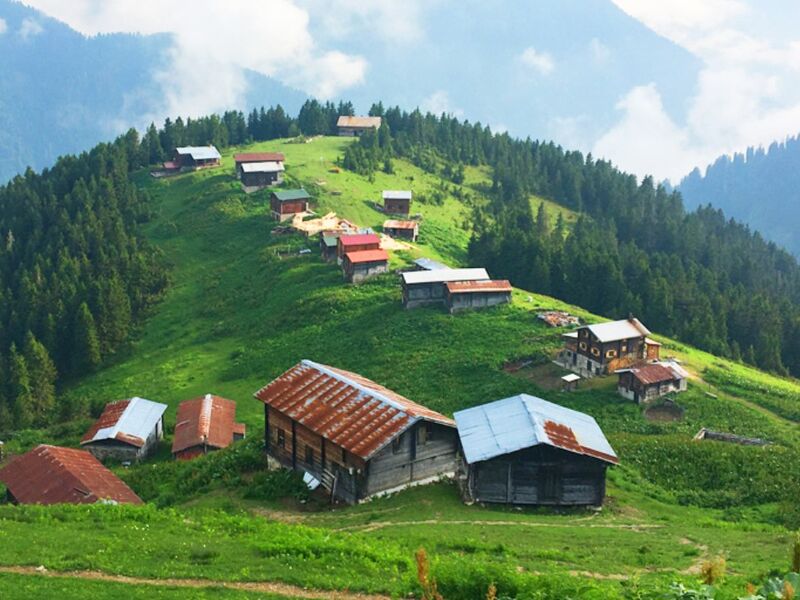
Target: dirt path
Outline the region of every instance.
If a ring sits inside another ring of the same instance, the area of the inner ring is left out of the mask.
[[[227,582],[197,579],[155,579],[109,574],[97,571],[75,571],[63,572],[51,571],[38,567],[0,566],[0,573],[10,573],[14,574],[63,578],[70,578],[138,585],[149,585],[158,587],[201,588],[223,588],[244,591],[276,594],[292,598],[300,598],[314,600],[390,600],[390,596],[364,594],[339,591],[312,590],[293,585],[273,582]]]
[[[593,518],[589,517],[565,523],[541,523],[518,521],[486,520],[482,521],[460,520],[442,520],[434,519],[414,521],[389,521],[347,526],[335,529],[333,531],[350,531],[371,532],[388,527],[421,525],[490,526],[505,526],[547,528],[563,528],[574,527],[608,529],[625,529],[633,531],[643,531],[663,528],[663,525],[651,524],[599,524],[586,523]]]

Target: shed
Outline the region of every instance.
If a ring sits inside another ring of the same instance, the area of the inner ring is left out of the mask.
[[[135,397],[130,399],[113,402],[106,405],[102,414],[93,424],[82,438],[81,445],[91,452],[95,457],[101,460],[109,458],[121,461],[134,461],[143,459],[151,453],[163,437],[163,415],[168,406],[141,398]]]
[[[416,241],[419,233],[419,224],[415,221],[393,220],[386,220],[383,225],[383,232],[393,237],[405,239],[414,242]]]
[[[412,191],[386,190],[382,194],[384,212],[390,214],[408,215],[410,212],[410,205],[412,198]]]
[[[357,283],[371,277],[388,271],[388,254],[385,250],[379,249],[372,249],[353,252],[346,252],[342,266],[344,279],[348,282],[353,283]]]
[[[141,499],[121,480],[87,451],[46,445],[40,445],[13,460],[0,470],[0,481],[7,487],[7,501],[16,504],[41,504],[45,505],[65,503],[76,504],[87,504],[96,502],[142,504]]]
[[[489,281],[489,276],[486,270],[481,268],[470,268],[454,269],[446,268],[441,269],[406,272],[402,274],[403,303],[406,308],[413,308],[427,304],[436,303],[444,304],[446,300],[446,284],[450,282],[463,281]]]
[[[367,131],[380,129],[382,121],[381,117],[375,116],[356,116],[340,115],[337,120],[338,135],[348,137],[356,137],[361,135]]]
[[[208,394],[200,397],[180,403],[178,407],[172,447],[173,457],[180,460],[188,460],[209,452],[227,447],[235,441],[244,438],[246,428],[244,424],[236,423],[236,402],[215,395]]]
[[[337,243],[337,260],[338,264],[343,264],[344,256],[347,252],[355,252],[369,250],[376,250],[380,249],[380,237],[372,233],[360,233],[356,234],[343,234],[339,236]]]
[[[602,505],[605,495],[605,479],[607,466],[618,464],[618,458],[594,419],[590,416],[526,394],[522,394],[457,412],[454,416],[463,452],[466,475],[463,490],[467,501],[529,505],[554,505],[561,506]]]
[[[511,303],[512,286],[508,280],[487,280],[485,281],[457,281],[445,283],[446,292],[445,303],[450,313],[468,309],[477,309]]]
[[[267,453],[285,467],[309,473],[335,498],[351,503],[452,475],[455,469],[458,442],[454,421],[441,414],[418,404],[360,375],[307,360],[303,360],[254,394],[265,405],[265,440]]]
[[[577,383],[581,378],[580,376],[574,373],[570,373],[561,377],[562,385],[562,391],[574,391],[577,387]]]
[[[298,189],[278,190],[273,191],[271,195],[271,213],[273,218],[280,221],[287,220],[293,218],[295,214],[307,212],[310,199],[310,196],[303,188]]]
[[[243,186],[249,188],[261,188],[282,183],[283,179],[284,166],[282,162],[272,161],[266,161],[262,162],[248,162],[240,165],[240,178]]]
[[[320,245],[320,253],[322,258],[327,261],[333,260],[337,257],[338,239],[342,233],[339,231],[323,231],[319,233]]]
[[[674,362],[658,362],[633,366],[629,368],[615,371],[619,375],[618,384],[618,392],[624,397],[639,403],[651,401],[670,393],[684,392],[687,388],[688,373],[681,366]]]
[[[285,157],[282,153],[276,152],[260,152],[258,153],[238,153],[234,155],[235,168],[237,178],[241,178],[242,168],[245,164],[268,162],[276,162],[282,165],[285,161]]]
[[[220,165],[221,156],[216,147],[211,145],[207,146],[198,146],[180,147],[176,148],[172,163],[175,168],[194,170],[204,168],[212,167]]]

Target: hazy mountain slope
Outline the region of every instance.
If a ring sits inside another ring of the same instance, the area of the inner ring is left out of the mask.
[[[748,148],[744,154],[738,153],[733,156],[722,156],[706,168],[705,174],[697,168],[680,182],[679,189],[688,207],[710,204],[724,210],[726,214],[749,225],[770,239],[800,257],[800,237],[797,231],[797,225],[800,220],[800,138],[792,137],[781,143],[773,143],[766,151],[762,148]]]

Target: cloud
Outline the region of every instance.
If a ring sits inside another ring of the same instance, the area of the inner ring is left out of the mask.
[[[734,18],[744,15],[750,10],[748,6],[743,0],[671,0],[667,3],[663,0],[611,0],[621,9],[657,32],[668,37],[674,35],[676,31],[695,30],[712,30]]]
[[[460,118],[464,116],[464,111],[459,108],[453,107],[451,101],[447,92],[443,90],[437,90],[422,101],[420,107],[423,112],[429,112],[435,115],[448,114],[452,116]]]
[[[25,40],[28,40],[29,38],[34,37],[42,33],[43,29],[39,22],[30,18],[24,18],[17,33]]]
[[[528,67],[544,75],[547,75],[553,71],[555,67],[552,57],[547,53],[543,52],[539,52],[532,47],[528,47],[523,51],[519,57],[519,60]]]
[[[162,1],[152,0],[24,0],[29,5],[64,22],[85,35],[119,32],[134,32],[143,34],[172,33],[173,43],[169,58],[154,76],[163,89],[163,102],[156,114],[146,115],[146,120],[158,120],[169,115],[200,115],[240,106],[248,90],[244,70],[249,69],[291,84],[326,99],[363,80],[367,65],[365,58],[334,51],[320,51],[309,33],[309,13],[291,0],[228,0],[224,3],[213,0],[177,0],[166,9]]]
[[[362,35],[366,30],[377,34],[378,38],[389,44],[418,42],[424,35],[422,12],[430,8],[433,0],[405,0],[401,2],[394,0],[298,0],[299,5],[308,10],[313,20],[319,20],[321,27],[331,38],[343,40],[355,35]]]
[[[2,18],[0,18],[0,35],[1,35],[7,31],[8,27],[6,21]]]

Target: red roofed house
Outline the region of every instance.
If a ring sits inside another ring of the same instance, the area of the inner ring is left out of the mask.
[[[407,221],[395,220],[386,220],[383,225],[383,232],[393,237],[407,239],[415,243],[419,233],[419,224],[415,221]]]
[[[355,503],[377,495],[394,492],[409,486],[430,482],[454,473],[458,444],[454,421],[357,374],[309,361],[303,360],[257,392],[254,396],[265,405],[265,441],[267,453],[285,467],[308,473],[307,480],[313,477],[334,497],[349,503]]]
[[[386,251],[381,249],[375,250],[366,250],[346,253],[343,261],[342,268],[345,281],[352,283],[357,283],[376,275],[388,272],[388,255]]]
[[[639,403],[651,401],[666,394],[682,392],[687,389],[688,374],[681,366],[674,362],[668,361],[639,365],[615,371],[619,375],[618,386],[618,392],[624,397]]]
[[[339,236],[337,243],[337,262],[340,266],[343,262],[345,253],[350,252],[355,252],[367,250],[375,250],[380,249],[380,237],[375,234],[344,234]]]
[[[121,461],[138,461],[149,455],[163,437],[163,415],[167,405],[135,397],[128,400],[123,400],[107,404],[102,414],[82,438],[81,445],[91,452],[95,457],[101,460],[109,458]]]
[[[486,281],[455,281],[446,283],[446,296],[445,301],[450,313],[472,308],[483,308],[510,303],[512,288],[508,280],[488,280]]]
[[[45,445],[40,445],[27,453],[16,458],[0,470],[0,481],[7,487],[7,500],[15,504],[57,504],[61,503],[84,504],[102,502],[141,504],[141,500],[129,487],[88,452],[81,450]]]
[[[217,396],[208,394],[203,397],[185,401],[178,406],[172,449],[173,456],[180,460],[188,460],[215,450],[225,448],[235,441],[245,437],[245,425],[235,422],[236,402]]]

